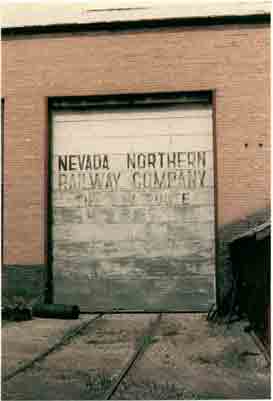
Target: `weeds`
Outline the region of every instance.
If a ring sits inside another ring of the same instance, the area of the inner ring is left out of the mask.
[[[88,391],[91,392],[92,396],[96,396],[97,397],[101,394],[103,394],[108,390],[111,385],[113,380],[109,375],[104,372],[101,372],[101,373],[93,377],[89,377],[86,384]]]
[[[162,400],[170,399],[174,400],[177,399],[186,400],[184,399],[192,400],[196,400],[200,399],[197,394],[190,390],[185,388],[179,387],[172,383],[167,382],[165,383],[159,383],[152,381],[143,381],[139,382],[131,381],[127,381],[121,385],[121,387],[117,394],[116,393],[115,399],[132,399],[139,400],[137,399]]]
[[[137,339],[136,338],[135,347],[137,350],[140,346],[141,347],[145,349],[149,346],[157,342],[158,340],[157,338],[149,334],[145,334],[147,335],[142,336]]]
[[[157,342],[158,340],[154,337],[150,335],[144,335],[144,336],[142,340],[142,344],[144,348],[145,346],[145,348]]]

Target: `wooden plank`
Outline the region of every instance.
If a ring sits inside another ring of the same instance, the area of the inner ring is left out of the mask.
[[[116,109],[108,109],[107,111],[103,110],[74,112],[68,111],[56,111],[53,116],[53,122],[66,123],[86,121],[91,122],[95,120],[105,121],[114,120],[123,120],[142,119],[145,117],[148,119],[162,118],[163,114],[167,118],[171,119],[175,117],[182,118],[186,117],[195,119],[197,117],[202,117],[209,120],[212,116],[212,111],[211,106],[204,104],[192,104],[188,105],[164,105],[164,109],[155,107],[147,109],[145,106],[136,108],[123,108],[122,110]]]
[[[175,277],[157,277],[153,279],[147,277],[128,280],[126,276],[122,281],[121,277],[105,279],[97,279],[91,278],[88,280],[84,277],[73,272],[70,276],[66,275],[56,276],[56,284],[60,289],[54,300],[56,303],[63,302],[71,302],[71,287],[75,289],[74,299],[76,303],[80,304],[82,310],[105,311],[117,309],[134,310],[146,310],[150,311],[157,310],[178,310],[182,311],[207,310],[214,301],[214,282],[210,275],[202,276],[187,276],[179,275]]]
[[[160,224],[156,221],[153,223],[149,222],[141,223],[137,222],[133,223],[125,223],[121,224],[117,223],[111,224],[107,222],[100,222],[96,224],[72,222],[70,221],[55,226],[52,234],[54,241],[64,240],[65,241],[73,242],[108,241],[119,241],[123,240],[134,241],[140,238],[155,238],[159,237],[165,239],[168,234],[168,238],[187,239],[193,240],[194,238],[205,237],[205,238],[214,237],[213,220],[202,220],[197,218],[194,220],[187,219],[186,215],[179,221],[175,219],[173,225],[169,220],[161,221]],[[203,214],[203,208],[200,209]]]
[[[207,118],[200,116],[195,117],[185,118],[176,117],[172,118],[159,117],[155,119],[149,117],[138,118],[130,120],[130,125],[128,125],[128,119],[115,120],[115,130],[111,130],[112,120],[87,120],[69,122],[56,122],[59,133],[59,139],[60,143],[63,137],[73,137],[76,129],[78,139],[99,138],[126,137],[128,139],[134,137],[144,137],[149,136],[152,140],[152,137],[165,136],[169,136],[169,130],[173,136],[182,135],[207,136],[211,134],[212,130],[211,122]],[[183,128],[181,132],[181,123],[183,123]]]
[[[108,211],[110,216],[114,213],[115,221],[112,222],[119,222],[119,217],[130,211],[135,214],[135,210],[145,210],[147,214],[147,219],[149,222],[149,217],[153,212],[157,213],[161,211],[162,216],[167,211],[168,207],[186,210],[188,206],[183,204],[183,196],[184,192],[180,190],[156,190],[149,192],[144,190],[134,191],[130,191],[123,189],[117,192],[111,191],[78,191],[73,193],[70,191],[55,191],[53,200],[55,205],[54,214],[59,211],[61,213],[62,209],[67,209],[67,216],[70,211],[72,216],[75,211],[81,213],[81,209],[85,209],[85,213],[83,219],[91,223],[91,218],[99,214],[103,215],[105,209]],[[208,186],[203,189],[196,189],[192,191],[187,191],[187,198],[193,208],[214,205],[214,195],[212,191],[213,186]]]
[[[170,136],[171,135],[152,136],[137,136],[128,138],[120,136],[105,138],[95,137],[92,141],[92,147],[89,148],[92,153],[109,154],[119,154],[137,152],[141,153],[146,152],[154,153],[167,151],[174,152],[178,149],[183,152],[198,151],[207,151],[211,149],[212,143],[211,135],[193,135],[186,133],[180,136],[176,135]],[[87,149],[83,149],[81,145],[82,141],[86,141],[88,137],[79,137],[75,143],[71,142],[73,136],[63,135],[55,145],[54,148],[54,153],[63,155],[67,154],[76,155],[80,153],[86,153]],[[194,148],[192,143],[195,139],[196,144]],[[175,146],[177,141],[179,147]]]

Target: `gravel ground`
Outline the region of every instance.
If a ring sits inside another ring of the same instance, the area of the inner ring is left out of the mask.
[[[100,399],[134,353],[137,342],[156,316],[151,315],[108,315],[92,324],[70,343],[64,346],[59,350],[51,354],[44,360],[36,364],[31,368],[2,385],[2,399],[43,400],[77,400]]]
[[[270,372],[265,359],[248,334],[244,333],[242,323],[234,323],[228,330],[225,326],[206,322],[206,315],[183,315],[165,314],[155,336],[155,340],[141,359],[129,373],[115,395],[114,399],[257,399],[270,398]]]
[[[42,361],[2,385],[2,400],[79,400],[102,399],[105,394],[129,361],[143,338],[147,347],[146,351],[135,363],[116,391],[112,398],[125,400],[140,399],[255,399],[270,398],[270,372],[265,359],[248,334],[244,332],[242,323],[233,323],[228,330],[224,325],[208,323],[204,314],[163,314],[162,319],[153,336],[147,335],[147,330],[156,318],[155,314],[118,314],[114,315],[106,315],[92,324],[70,343],[65,345]],[[10,351],[13,358],[20,348],[23,356],[23,349],[33,349],[35,342],[33,337],[27,337],[27,329],[33,334],[39,332],[38,339],[45,338],[50,332],[44,323],[35,322],[36,329],[28,325],[19,325],[11,332],[19,334],[22,330],[24,341],[18,341],[16,352]],[[11,345],[16,343],[16,338],[8,339],[8,326],[3,328],[3,336]],[[4,358],[10,357],[8,352]]]

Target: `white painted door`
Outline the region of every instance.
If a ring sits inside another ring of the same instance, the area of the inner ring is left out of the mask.
[[[52,236],[53,268],[55,303],[79,304],[82,310],[95,311],[127,310],[206,311],[215,300],[215,243],[214,220],[214,183],[212,113],[211,106],[200,105],[172,105],[148,107],[109,109],[76,113],[66,112],[56,112],[53,117],[53,140],[52,203],[53,215]]]

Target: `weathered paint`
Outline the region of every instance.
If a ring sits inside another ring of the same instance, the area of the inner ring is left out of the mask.
[[[137,6],[129,1],[121,2],[115,1],[115,5],[109,6],[109,2],[100,1],[92,1],[92,5],[79,1],[70,3],[68,7],[61,3],[36,3],[32,2],[31,7],[25,9],[24,4],[12,3],[7,3],[2,11],[2,27],[39,26],[62,24],[76,24],[123,21],[142,21],[154,19],[159,20],[173,18],[183,18],[187,19],[197,17],[207,17],[226,16],[257,15],[270,14],[271,10],[271,2],[267,0],[235,1],[217,2],[209,0],[204,1],[196,0],[192,2],[169,0],[167,5],[160,1],[139,1]]]
[[[53,190],[52,194],[53,216],[52,239],[55,302],[78,303],[82,310],[96,311],[117,309],[138,310],[206,310],[215,299],[214,198],[212,116],[211,106],[206,105],[170,105],[163,108],[148,108],[123,109],[76,113],[56,112],[53,117]]]

